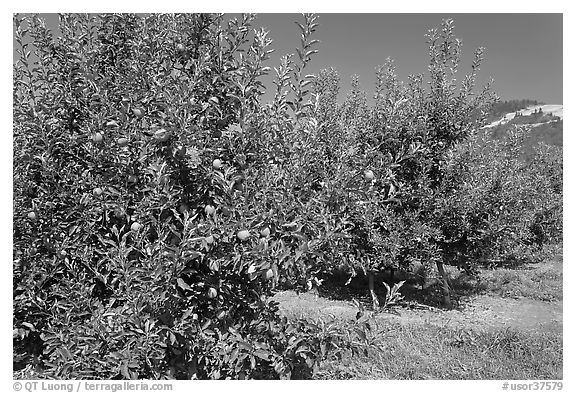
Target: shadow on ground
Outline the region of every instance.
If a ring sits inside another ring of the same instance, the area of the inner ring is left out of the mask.
[[[387,273],[381,273],[376,275],[374,279],[375,288],[375,292],[381,304],[387,295],[387,287],[382,283],[385,283],[391,288],[399,282],[404,281],[400,291],[404,298],[402,303],[416,303],[421,305],[439,308],[447,308],[443,305],[441,289],[439,284],[433,284],[423,289],[422,283],[413,275],[409,273],[395,272],[394,275]],[[355,299],[368,308],[370,308],[372,301],[369,291],[368,280],[367,275],[361,275],[354,277],[346,286],[349,276],[337,274],[323,276],[323,283],[318,290],[318,294],[322,297],[333,300],[350,301]],[[483,292],[481,288],[475,288],[471,283],[466,286],[458,285],[458,290],[454,292],[453,304],[451,308],[460,308],[460,298]]]
[[[446,270],[449,275],[452,292],[452,307],[445,307],[439,280],[434,278],[428,279],[425,284],[420,276],[409,272],[395,271],[393,275],[389,271],[377,273],[374,278],[375,292],[382,306],[387,293],[385,282],[390,288],[400,282],[404,281],[400,291],[403,297],[401,308],[412,308],[431,307],[444,310],[462,310],[467,307],[471,300],[479,296],[494,296],[504,299],[526,299],[549,302],[562,301],[563,285],[562,275],[563,267],[561,249],[545,262],[539,263],[526,263],[520,266],[499,267],[494,269],[480,269],[479,275],[472,275],[451,266],[446,266]],[[372,310],[372,301],[369,289],[367,276],[361,273],[351,279],[348,272],[336,272],[322,276],[323,283],[317,290],[317,294],[326,300],[341,301],[353,304],[356,299],[365,309]]]
[[[469,274],[454,267],[446,267],[450,277],[450,283],[452,290],[452,305],[448,307],[444,305],[441,287],[439,279],[433,279],[426,285],[415,275],[405,272],[396,272],[393,276],[389,273],[381,273],[374,276],[375,292],[381,304],[387,293],[385,282],[390,288],[399,282],[404,281],[400,291],[403,296],[404,305],[414,304],[443,309],[461,310],[472,297],[491,293],[508,298],[528,297],[537,300],[561,300],[561,278],[555,277],[562,272],[542,270],[542,265],[528,266],[518,269],[508,269],[484,270],[478,275]],[[368,308],[372,305],[372,300],[369,292],[368,279],[366,275],[359,275],[355,277],[346,284],[350,277],[341,273],[323,276],[323,283],[318,289],[318,294],[322,297],[332,300],[351,301],[355,299]]]

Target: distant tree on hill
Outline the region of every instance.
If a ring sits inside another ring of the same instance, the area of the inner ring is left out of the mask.
[[[508,113],[517,112],[530,106],[545,104],[536,100],[526,99],[522,99],[518,100],[516,99],[514,100],[504,101],[500,101],[494,104],[493,105],[490,111],[490,115],[489,116],[490,120],[495,120],[499,118]]]

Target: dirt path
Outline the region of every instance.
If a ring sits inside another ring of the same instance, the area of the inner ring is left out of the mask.
[[[562,301],[548,302],[524,298],[515,299],[498,297],[493,295],[478,295],[466,301],[461,310],[442,310],[436,309],[420,310],[400,309],[399,315],[385,314],[402,322],[421,323],[426,322],[439,325],[448,325],[453,327],[468,328],[479,330],[499,329],[508,327],[523,330],[536,330],[540,329],[551,330],[562,329]]]
[[[554,256],[542,263],[527,265],[524,269],[514,270],[486,271],[482,273],[489,282],[496,282],[495,286],[504,296],[491,291],[459,298],[459,309],[449,310],[423,306],[410,302],[394,308],[395,313],[383,312],[377,314],[378,319],[410,324],[425,323],[456,328],[480,330],[502,329],[507,327],[526,331],[535,330],[548,330],[562,332],[563,320],[563,305],[562,296],[557,296],[558,291],[562,292],[563,259],[561,250],[556,250]],[[352,302],[343,300],[333,300],[308,293],[297,294],[292,291],[285,291],[276,294],[273,299],[279,302],[281,311],[287,315],[298,317],[309,317],[313,318],[333,316],[340,319],[355,320],[358,310]],[[546,291],[552,292],[555,296],[541,296]]]
[[[515,299],[511,298],[504,298],[493,295],[478,295],[468,299],[460,310],[445,310],[433,308],[418,308],[396,307],[397,313],[378,313],[377,318],[383,320],[391,320],[403,323],[429,323],[441,326],[448,326],[456,328],[482,330],[499,329],[507,327],[524,330],[562,330],[562,313],[563,301],[547,302],[524,298]],[[338,318],[347,319],[354,319],[358,310],[349,302],[332,300],[321,298],[309,293],[298,294],[289,291],[276,294],[273,299],[279,302],[281,311],[293,316],[319,317],[332,315]]]

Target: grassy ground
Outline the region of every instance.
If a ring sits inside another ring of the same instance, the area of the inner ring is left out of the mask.
[[[341,360],[326,361],[314,377],[320,379],[507,379],[562,379],[562,336],[552,332],[524,332],[507,328],[488,332],[468,329],[421,324],[409,324],[393,323],[378,331],[385,346],[382,351],[372,351],[366,356],[347,356]]]
[[[456,295],[456,308],[444,309],[439,306],[440,298],[437,287],[424,291],[407,282],[400,292],[406,297],[401,306],[395,308],[393,313],[375,313],[372,332],[381,350],[371,350],[367,355],[358,356],[347,355],[340,359],[327,359],[313,377],[317,379],[562,379],[563,350],[562,327],[562,255],[559,249],[555,256],[545,263],[533,264],[514,269],[484,270],[478,278],[467,277],[451,269],[452,282]],[[290,317],[325,318],[337,320],[342,329],[352,329],[359,309],[351,302],[354,298],[365,304],[370,304],[367,291],[361,282],[338,293],[328,286],[317,295],[310,293],[299,294],[289,291],[277,293],[274,298],[280,305],[281,312]]]
[[[452,283],[456,292],[464,294],[471,293],[484,294],[488,293],[507,298],[525,298],[543,301],[559,301],[563,299],[562,280],[562,250],[557,247],[546,250],[555,254],[550,256],[546,263],[529,264],[513,269],[482,270],[478,278],[470,278],[463,274],[454,274]]]

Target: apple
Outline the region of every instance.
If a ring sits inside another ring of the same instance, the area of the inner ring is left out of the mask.
[[[144,117],[143,116],[143,111],[139,108],[133,108],[132,111],[134,115],[138,118]]]
[[[64,250],[60,250],[58,253],[58,258],[62,260],[68,255],[66,251]]]
[[[103,142],[103,137],[101,133],[98,132],[94,134],[93,138],[92,138],[94,143],[99,144]]]
[[[213,206],[209,205],[208,204],[205,208],[205,213],[208,215],[213,215],[215,212],[215,208]]]
[[[237,233],[237,237],[242,241],[244,241],[250,237],[250,232],[247,230],[242,230]]]
[[[268,237],[270,234],[270,229],[267,227],[263,229],[262,228],[261,232],[260,232],[263,237]]]
[[[136,176],[132,174],[128,176],[128,182],[131,183],[136,183],[138,180],[137,176]]]
[[[178,43],[176,47],[177,51],[180,52],[184,52],[186,48],[185,47],[182,43]]]
[[[222,166],[222,161],[219,159],[215,159],[213,162],[213,167],[216,169],[220,169]]]
[[[375,176],[372,170],[367,170],[364,172],[364,176],[366,180],[373,180]]]
[[[36,220],[37,216],[35,212],[33,211],[31,212],[29,212],[28,215],[27,215],[30,220]]]
[[[136,232],[140,230],[142,226],[140,223],[136,222],[134,222],[133,224],[132,222],[131,229],[132,231]]]
[[[103,191],[100,187],[96,187],[95,189],[94,187],[93,194],[94,196],[98,196],[97,197],[102,195]]]
[[[122,137],[117,140],[117,142],[118,146],[123,147],[129,144],[127,143],[129,142],[127,138]]]
[[[182,215],[183,214],[187,211],[189,210],[189,208],[187,204],[184,203],[179,206],[179,211]]]
[[[206,243],[211,245],[212,244],[214,243],[214,237],[211,235],[205,238]]]
[[[217,294],[217,290],[215,288],[211,287],[208,290],[207,294],[210,299],[212,299],[216,298]]]

